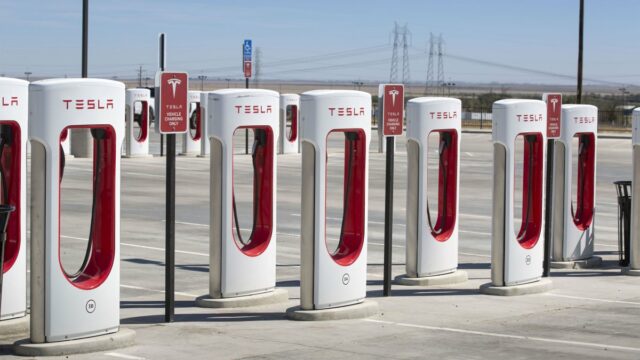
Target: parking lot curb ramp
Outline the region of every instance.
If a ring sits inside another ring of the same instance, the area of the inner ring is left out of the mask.
[[[13,344],[13,350],[16,355],[25,356],[63,356],[96,352],[100,352],[110,350],[127,347],[131,346],[135,344],[135,330],[124,328],[120,328],[119,332],[109,334],[74,340],[63,341],[47,343],[31,343],[29,339],[21,340]]]
[[[212,298],[208,295],[203,296],[196,298],[196,304],[198,307],[209,308],[239,308],[283,303],[289,300],[288,291],[281,289],[276,289],[273,291],[252,295],[243,296],[228,298]]]
[[[317,310],[303,310],[298,306],[287,309],[286,314],[287,318],[291,320],[302,321],[320,321],[333,320],[360,319],[370,317],[378,314],[379,310],[377,302],[366,300],[358,304],[334,308]]]
[[[556,269],[587,269],[600,267],[602,264],[602,258],[598,256],[593,256],[587,259],[571,261],[554,261],[550,262],[550,267]]]
[[[399,285],[410,286],[427,286],[448,285],[462,283],[468,281],[468,276],[466,272],[461,270],[457,270],[451,273],[439,275],[423,277],[409,277],[406,275],[397,276],[393,282]]]
[[[505,296],[514,296],[534,294],[543,293],[551,290],[553,286],[551,280],[547,278],[544,278],[535,282],[519,285],[509,286],[495,286],[491,283],[482,284],[479,289],[480,293],[488,295]]]

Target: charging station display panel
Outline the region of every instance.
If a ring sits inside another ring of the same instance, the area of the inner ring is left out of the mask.
[[[280,99],[280,138],[278,142],[279,153],[283,154],[292,153],[297,153],[299,146],[299,134],[300,130],[299,113],[300,96],[296,94],[281,94]]]
[[[23,80],[0,77],[0,205],[7,207],[13,207],[13,211],[8,213],[4,243],[4,254],[0,268],[2,272],[2,298],[0,312],[0,321],[25,316],[27,303],[26,296],[26,207],[26,147],[28,132],[28,89],[29,83]]]

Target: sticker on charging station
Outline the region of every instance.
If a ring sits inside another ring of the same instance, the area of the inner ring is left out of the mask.
[[[184,72],[159,72],[156,77],[156,96],[157,102],[156,106],[158,117],[159,133],[164,134],[183,133],[187,132],[188,126],[188,74]]]
[[[382,86],[383,99],[382,116],[383,136],[393,136],[402,135],[403,131],[404,105],[404,85],[394,84],[395,85],[387,84]]]
[[[559,138],[561,130],[561,115],[562,99],[562,95],[557,93],[545,93],[543,96],[543,100],[545,100],[547,104],[547,138]]]

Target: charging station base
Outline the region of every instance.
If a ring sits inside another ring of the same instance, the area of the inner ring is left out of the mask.
[[[629,267],[627,267],[622,269],[622,274],[632,276],[640,276],[640,269],[632,269]]]
[[[178,154],[178,156],[185,157],[200,157],[200,153],[198,152],[182,152]]]
[[[551,280],[548,278],[543,278],[538,281],[521,285],[505,286],[495,286],[491,283],[482,284],[479,289],[480,293],[488,295],[505,296],[514,296],[534,294],[543,293],[549,291],[553,288]]]
[[[101,335],[87,338],[72,340],[47,343],[31,343],[29,339],[22,340],[14,343],[13,350],[16,355],[25,356],[62,356],[106,351],[131,346],[135,344],[135,331],[131,329],[121,328],[118,332],[110,334]]]
[[[17,337],[23,335],[27,335],[29,332],[30,324],[30,320],[29,315],[27,315],[17,318],[9,319],[0,321],[0,337]]]
[[[123,155],[122,158],[151,158],[154,156],[151,154],[142,154],[138,155]]]
[[[602,262],[602,258],[598,256],[593,256],[587,259],[571,261],[554,261],[550,262],[550,267],[556,269],[583,269],[596,268],[601,266]]]
[[[405,273],[405,275],[398,276],[394,279],[394,283],[399,285],[412,286],[425,286],[448,285],[460,283],[468,281],[468,276],[466,272],[461,270],[453,271],[455,272],[440,275],[421,277],[408,277]]]
[[[288,301],[289,297],[288,291],[281,289],[276,289],[270,292],[251,295],[228,298],[212,298],[208,295],[201,296],[196,299],[196,305],[200,307],[209,308],[237,308],[257,306],[281,303]]]
[[[317,310],[303,310],[298,306],[287,309],[286,313],[286,317],[291,320],[302,321],[320,321],[333,320],[360,319],[370,317],[378,314],[379,312],[378,304],[375,301],[365,300],[362,302],[357,304],[333,308]]]

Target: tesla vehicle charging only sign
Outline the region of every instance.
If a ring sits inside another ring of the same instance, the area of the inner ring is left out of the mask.
[[[547,138],[559,138],[560,136],[561,115],[562,99],[562,95],[557,93],[544,93],[544,99],[547,104]]]
[[[156,106],[158,117],[159,133],[164,134],[183,133],[187,132],[188,126],[188,102],[187,98],[188,92],[188,74],[184,72],[159,72],[156,78],[156,92],[155,96],[157,100]]]
[[[383,85],[383,102],[382,113],[383,135],[386,136],[393,136],[402,135],[403,131],[404,103],[404,89],[403,85],[388,85]]]

